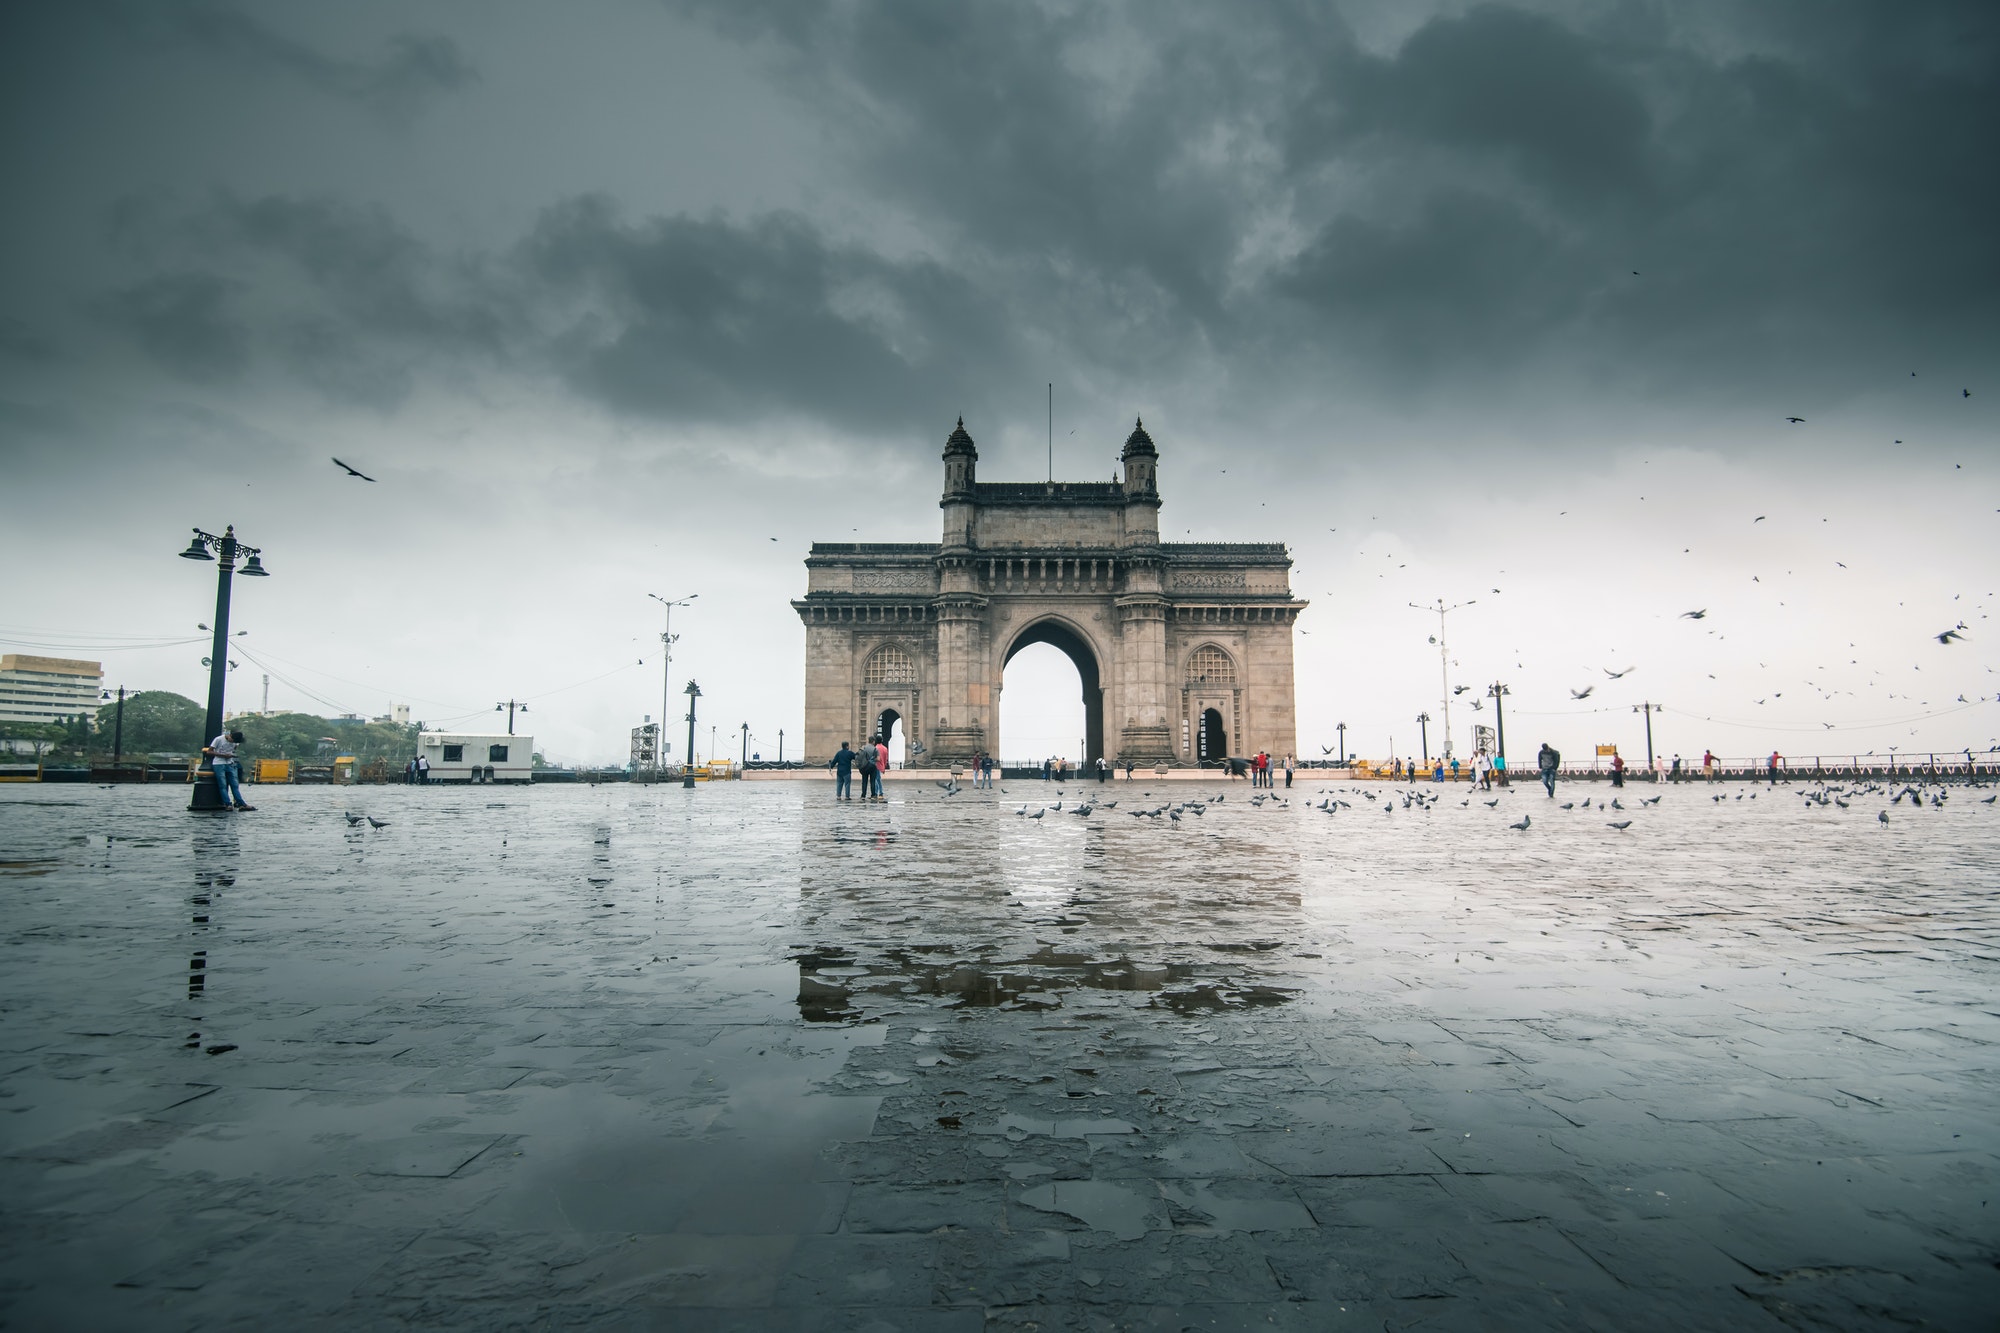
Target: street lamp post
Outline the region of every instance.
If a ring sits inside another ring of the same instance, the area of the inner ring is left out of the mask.
[[[1502,699],[1510,694],[1509,687],[1497,681],[1488,688],[1487,695],[1493,699],[1496,713],[1496,754],[1504,766],[1505,752],[1504,719]],[[1503,766],[1502,771],[1504,776],[1505,770]]]
[[[1651,725],[1651,717],[1654,712],[1661,711],[1662,706],[1647,702],[1633,707],[1632,711],[1644,713],[1645,717],[1645,724],[1648,766],[1649,773],[1653,771],[1655,763]]]
[[[1440,651],[1442,693],[1441,697],[1442,721],[1444,732],[1441,750],[1441,758],[1448,763],[1452,757],[1449,707],[1451,696],[1448,649],[1446,643],[1446,617],[1449,611],[1476,604],[1477,599],[1469,599],[1466,603],[1447,606],[1440,597],[1434,607],[1412,603],[1408,605],[1415,609],[1435,612],[1439,615],[1440,629],[1434,640]]]
[[[745,722],[741,724],[742,739],[742,765],[747,768],[748,756],[748,724]]]
[[[693,751],[696,716],[696,701],[701,694],[698,684],[691,678],[684,689],[688,699],[688,709],[687,714],[688,728],[687,751],[684,757],[684,787],[691,789],[696,785],[693,769]]]
[[[784,731],[781,727],[778,732],[778,749],[777,762],[782,765],[783,759],[783,749]]]
[[[1336,724],[1336,728],[1339,738],[1338,748],[1339,752],[1339,766],[1343,768],[1347,767],[1347,759],[1345,751],[1344,736],[1347,726],[1344,721]]]
[[[677,606],[685,606],[698,597],[698,593],[679,599],[667,599],[649,591],[648,597],[661,603],[666,609],[665,623],[661,637],[663,645],[662,720],[661,733],[655,746],[654,780],[656,784],[662,776],[664,759],[664,724],[669,714],[671,649],[676,637],[671,634],[671,610]],[[692,745],[692,733],[688,742]]]
[[[1430,719],[1428,712],[1420,712],[1415,719],[1420,724],[1420,739],[1423,763],[1428,767],[1429,763],[1427,736],[1427,724]]]
[[[113,766],[114,772],[120,765],[122,757],[122,720],[126,689],[121,685],[117,692],[114,733],[114,749]],[[108,701],[111,697],[108,691],[101,691],[101,697]]]
[[[511,737],[514,733],[514,715],[517,710],[522,713],[529,711],[527,704],[511,700],[495,704],[495,712],[505,709],[508,714],[507,734]]]
[[[260,577],[269,575],[261,564],[261,549],[238,543],[231,524],[220,537],[195,527],[189,548],[179,553],[185,559],[218,562],[218,578],[207,706],[202,742],[204,748],[221,730],[223,722],[232,577],[237,570],[238,555],[247,557],[241,571],[245,576]],[[212,756],[204,754],[198,769],[189,807],[190,811],[211,811],[227,809],[215,784]]]

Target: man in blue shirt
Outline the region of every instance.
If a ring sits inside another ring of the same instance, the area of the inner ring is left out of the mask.
[[[836,799],[851,800],[852,768],[858,757],[847,741],[843,741],[842,746],[833,758],[830,765],[836,772]]]

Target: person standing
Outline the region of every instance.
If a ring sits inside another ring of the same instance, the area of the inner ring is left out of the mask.
[[[1678,783],[1682,780],[1683,769],[1681,756],[1676,753],[1672,759],[1669,780],[1674,783]]]
[[[1460,776],[1460,760],[1454,755],[1449,763],[1450,771],[1450,780],[1455,785]]]
[[[828,766],[834,770],[836,781],[836,800],[852,800],[851,785],[853,767],[858,757],[847,741],[843,741],[840,748],[833,757]]]
[[[889,769],[889,751],[884,739],[878,738],[875,745],[877,756],[877,767],[874,782],[874,793],[877,798],[883,797],[882,782],[882,775]]]
[[[1715,782],[1718,776],[1717,761],[1711,750],[1705,749],[1703,760],[1703,765],[1705,780],[1709,782]]]
[[[1505,756],[1501,753],[1494,756],[1493,763],[1493,773],[1494,779],[1500,787],[1504,788],[1508,785],[1507,774],[1507,764]]]
[[[244,801],[240,789],[240,767],[236,758],[236,746],[244,742],[242,731],[231,730],[218,735],[203,749],[203,753],[211,757],[212,770],[223,808],[239,811],[250,811],[255,809]]]
[[[1614,753],[1611,763],[1612,782],[1613,788],[1622,788],[1624,784],[1623,778],[1625,765],[1622,756]]]
[[[1434,767],[1432,777],[1433,784],[1442,784],[1444,780],[1444,762],[1441,757],[1434,762]]]
[[[1288,752],[1283,761],[1284,784],[1287,789],[1292,788],[1295,768],[1295,757]]]
[[[1543,742],[1538,753],[1537,762],[1540,776],[1549,798],[1553,799],[1561,754],[1546,742]]]
[[[1769,781],[1771,786],[1775,786],[1776,779],[1782,762],[1782,756],[1774,749],[1767,762]]]
[[[870,800],[874,798],[875,786],[878,780],[877,761],[877,753],[872,742],[865,742],[858,753],[857,766],[863,800]]]
[[[427,785],[431,764],[427,757],[420,754],[416,761],[417,781],[419,785]]]
[[[406,765],[405,778],[406,785],[413,785],[416,781],[418,757],[413,757]]]

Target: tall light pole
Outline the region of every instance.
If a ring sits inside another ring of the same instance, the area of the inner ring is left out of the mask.
[[[699,597],[698,593],[679,599],[667,599],[650,592],[646,595],[665,606],[666,620],[661,637],[663,645],[662,723],[655,747],[655,782],[659,782],[662,771],[664,751],[664,723],[669,714],[671,649],[676,637],[671,635],[671,610],[677,606],[686,606]]]
[[[1663,706],[1647,702],[1633,707],[1631,711],[1645,714],[1645,721],[1648,767],[1649,773],[1653,771],[1655,762],[1651,726],[1651,717],[1654,712],[1661,711]]]
[[[1451,696],[1448,650],[1446,643],[1446,617],[1449,611],[1476,604],[1476,598],[1464,603],[1447,606],[1440,597],[1434,606],[1411,603],[1413,609],[1437,612],[1441,626],[1434,640],[1440,651],[1441,679],[1441,700],[1443,731],[1441,758],[1448,763],[1452,756],[1451,730],[1449,720],[1449,704]]]
[[[693,765],[693,751],[696,715],[696,701],[701,695],[700,686],[691,678],[684,689],[688,699],[688,709],[687,714],[688,728],[687,751],[684,757],[684,787],[692,789],[695,784]]]
[[[228,645],[227,640],[232,578],[239,554],[248,556],[241,571],[245,576],[261,577],[269,574],[262,566],[260,549],[238,543],[231,524],[220,537],[195,527],[189,548],[179,553],[185,559],[218,562],[218,579],[206,719],[202,739],[204,749],[211,738],[220,734],[223,718]],[[197,772],[189,809],[194,812],[226,809],[215,783],[212,756],[204,754]]]
[[[123,709],[127,690],[121,685],[118,689],[115,715],[113,767],[114,771],[120,766],[122,755],[122,729]],[[108,691],[101,691],[102,699],[108,701],[112,697]]]
[[[748,757],[748,724],[745,722],[741,724],[742,740],[742,757],[741,762],[743,766],[747,767]]]
[[[1420,724],[1420,740],[1422,748],[1422,757],[1424,765],[1429,766],[1429,760],[1427,738],[1427,724],[1431,716],[1426,712],[1420,712],[1415,719]]]
[[[783,749],[784,731],[781,727],[778,732],[778,747],[777,762],[782,765],[783,759]]]
[[[511,736],[514,734],[514,715],[517,710],[523,713],[529,710],[527,704],[510,699],[501,703],[496,703],[495,708],[496,712],[504,709],[508,714],[507,734]]]
[[[1497,681],[1488,688],[1487,694],[1494,700],[1496,715],[1496,756],[1504,762],[1505,756],[1504,717],[1502,700],[1510,694],[1509,686]],[[1505,771],[1504,766],[1502,770],[1504,776]]]
[[[1345,768],[1347,764],[1347,758],[1345,752],[1344,735],[1348,725],[1343,722],[1335,724],[1339,739],[1338,747],[1339,751],[1339,766]]]

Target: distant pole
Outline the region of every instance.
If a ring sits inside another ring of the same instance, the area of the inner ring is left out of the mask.
[[[671,633],[671,611],[676,606],[685,606],[700,595],[696,593],[680,599],[667,599],[649,591],[648,597],[661,603],[665,608],[666,619],[661,637],[663,646],[662,711],[661,729],[655,745],[654,782],[658,782],[662,775],[665,748],[664,737],[664,725],[669,715],[671,648],[676,639]]]
[[[691,678],[684,689],[689,699],[687,716],[688,726],[687,752],[684,758],[684,787],[691,789],[696,785],[693,768],[693,750],[695,734],[696,710],[696,701],[701,693],[696,681]]]
[[[1651,727],[1651,717],[1653,712],[1660,711],[1662,706],[1647,702],[1633,707],[1632,711],[1643,713],[1645,717],[1645,724],[1648,767],[1649,772],[1653,769],[1655,760]]]
[[[1053,386],[1051,381],[1048,387],[1048,452],[1049,482],[1053,483]]]
[[[784,731],[781,727],[778,732],[778,749],[777,762],[782,764],[783,760],[783,749]]]
[[[1347,758],[1345,753],[1344,736],[1347,726],[1344,722],[1336,723],[1336,728],[1339,738],[1338,748],[1339,752],[1339,767],[1347,767]]]
[[[1496,745],[1497,757],[1504,760],[1506,751],[1502,699],[1510,693],[1509,687],[1497,680],[1488,688],[1488,696],[1494,700],[1496,715]]]
[[[126,692],[125,688],[121,685],[118,691],[114,733],[114,769],[119,766],[122,756],[122,720],[123,708]]]
[[[1434,607],[1414,603],[1408,604],[1414,609],[1437,612],[1440,622],[1440,627],[1436,640],[1440,651],[1442,730],[1441,758],[1448,762],[1452,756],[1452,745],[1449,712],[1451,693],[1448,650],[1446,642],[1446,617],[1449,611],[1475,604],[1477,599],[1469,599],[1467,603],[1446,606],[1440,597]]]
[[[748,737],[748,724],[745,722],[741,724],[742,739],[742,756],[741,763],[746,767],[748,760],[748,751],[747,747]]]
[[[1428,767],[1429,761],[1427,738],[1427,724],[1430,719],[1428,712],[1420,712],[1416,718],[1420,726],[1420,741],[1422,749],[1422,757],[1424,764]]]

